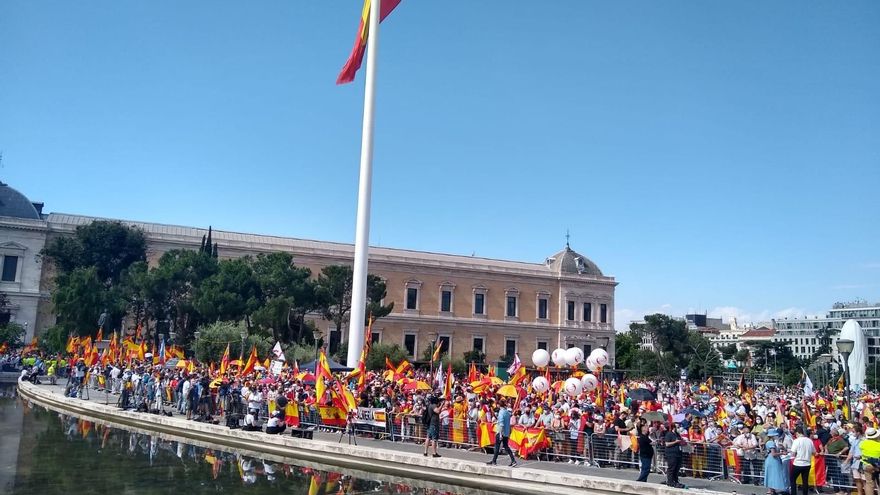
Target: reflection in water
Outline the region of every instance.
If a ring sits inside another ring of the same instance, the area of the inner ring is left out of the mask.
[[[42,495],[49,493],[69,494],[106,493],[177,493],[186,495],[224,491],[243,491],[250,494],[272,493],[325,495],[369,493],[390,494],[414,493],[428,495],[452,493],[447,491],[357,478],[339,473],[322,471],[290,464],[273,462],[121,429],[114,428],[36,407],[25,406],[29,411],[24,415],[17,470],[11,493]],[[5,409],[23,406],[8,398],[0,400],[0,419]]]

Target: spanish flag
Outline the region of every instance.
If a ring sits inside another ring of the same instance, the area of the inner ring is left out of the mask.
[[[442,353],[443,341],[438,338],[437,342],[436,342],[434,347],[434,351],[432,355],[432,362],[437,362],[440,358]]]
[[[325,404],[325,398],[326,384],[325,380],[332,381],[332,374],[323,348],[320,352],[319,359],[316,365],[315,373],[316,377],[316,384],[315,388],[316,392],[316,398],[319,404]]]
[[[246,375],[252,372],[255,366],[258,362],[258,358],[257,353],[255,346],[253,346],[250,354],[243,369],[241,370],[240,375]]]
[[[225,375],[227,371],[229,365],[230,345],[229,342],[221,358],[220,365],[220,375]]]
[[[371,0],[365,0],[359,25],[353,49],[349,57],[338,76],[336,83],[341,84],[352,82],[361,65],[366,51],[369,32],[369,19]],[[380,7],[380,22],[386,18],[391,12],[399,4],[401,0],[382,0]]]

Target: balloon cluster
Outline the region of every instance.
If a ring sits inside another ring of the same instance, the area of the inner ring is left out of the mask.
[[[534,352],[532,358],[533,365],[539,368],[544,368],[552,361],[556,367],[577,366],[584,362],[588,370],[599,370],[608,364],[609,358],[607,351],[600,348],[594,349],[585,362],[583,351],[579,348],[573,347],[568,349],[557,348],[552,354],[543,349],[539,349]],[[563,383],[562,388],[565,393],[573,397],[577,396],[583,392],[590,392],[598,387],[599,381],[595,375],[588,372],[579,379],[574,377],[569,378]],[[532,388],[538,393],[544,393],[549,389],[550,385],[546,377],[538,376],[532,382]]]

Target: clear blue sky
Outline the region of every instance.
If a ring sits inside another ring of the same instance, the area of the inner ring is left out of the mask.
[[[752,319],[823,311],[834,302],[859,297],[880,301],[880,1],[806,1],[445,1],[405,0],[383,25],[379,59],[372,244],[538,262],[562,247],[569,228],[572,246],[618,279],[617,327],[655,309],[680,314],[691,309]],[[361,0],[79,2],[6,0],[0,2],[0,178],[55,211],[348,242],[353,242],[364,74],[353,84],[337,88],[333,81],[352,47]]]

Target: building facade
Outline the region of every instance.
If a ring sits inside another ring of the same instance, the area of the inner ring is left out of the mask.
[[[865,334],[868,346],[868,365],[874,364],[880,357],[880,303],[868,303],[866,300],[834,304],[824,317],[792,318],[773,321],[777,331],[776,339],[787,343],[797,357],[810,357],[821,344],[819,340],[819,332],[827,326],[839,333],[846,321],[852,319],[857,321]],[[832,337],[831,349],[835,363],[838,359],[836,345],[837,335]]]
[[[595,347],[605,347],[614,360],[614,296],[617,283],[613,277],[604,275],[595,263],[567,246],[541,263],[532,263],[376,247],[370,248],[369,272],[383,278],[387,287],[386,304],[394,301],[394,312],[373,324],[373,341],[398,344],[417,360],[430,343],[439,339],[450,356],[457,358],[474,349],[484,352],[489,363],[517,353],[527,363],[536,348],[581,347],[587,355]],[[51,303],[52,272],[40,264],[38,254],[45,244],[58,236],[72,235],[76,228],[97,219],[86,216],[54,213],[44,214],[32,205],[31,219],[0,204],[0,252],[21,258],[15,280],[0,287],[13,300],[12,319],[28,324],[28,339],[56,323]],[[278,251],[291,252],[297,265],[310,268],[315,276],[327,265],[353,263],[353,245],[347,244],[213,230],[213,241],[218,244],[221,257],[228,258]],[[198,249],[205,229],[122,220],[122,223],[140,228],[147,238],[148,260],[153,265],[164,252],[174,249]],[[347,340],[347,331],[337,332],[331,322],[316,319],[319,331],[334,345]],[[1,188],[17,204],[30,203],[25,197],[3,184]]]

